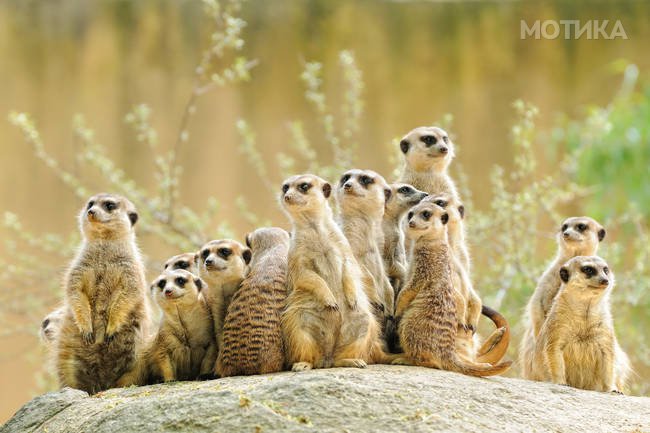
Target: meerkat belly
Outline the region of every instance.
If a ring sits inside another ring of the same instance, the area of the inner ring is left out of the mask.
[[[439,294],[435,295],[426,293],[420,293],[415,298],[403,316],[399,326],[400,339],[405,350],[413,359],[418,359],[422,356],[428,357],[432,354],[437,355],[443,346],[450,346],[454,348],[457,323],[454,319],[453,310],[449,305],[453,304],[453,299],[447,299]],[[452,310],[451,314],[440,315],[435,312]]]
[[[571,342],[564,347],[563,354],[567,384],[574,387],[586,389],[593,389],[605,391],[610,391],[605,388],[604,380],[596,380],[599,378],[604,378],[606,365],[603,355],[604,351],[603,344],[598,342],[597,335],[591,334],[577,334]]]

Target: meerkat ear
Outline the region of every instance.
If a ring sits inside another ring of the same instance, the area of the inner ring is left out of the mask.
[[[603,228],[601,228],[598,232],[598,237],[599,241],[603,241],[606,235],[606,230]]]
[[[400,143],[400,147],[401,151],[405,154],[407,153],[410,147],[410,143],[406,140],[401,140]]]
[[[252,253],[250,249],[245,249],[242,254],[244,260],[246,264],[249,264],[252,258]]]
[[[326,183],[323,184],[322,189],[325,198],[329,198],[331,194],[332,189],[331,184],[330,184],[326,182]]]
[[[441,215],[441,220],[443,224],[444,225],[448,223],[449,217],[447,213],[445,213]]]
[[[562,267],[559,272],[560,273],[560,277],[563,282],[566,283],[569,281],[569,272],[567,268],[566,267]]]
[[[199,261],[199,254],[198,252],[194,254],[194,261],[195,265],[197,265],[198,267]]]
[[[131,221],[131,225],[134,226],[138,220],[139,217],[137,212],[133,211],[131,211],[127,213],[130,221]]]
[[[248,248],[251,248],[250,233],[249,233],[247,234],[246,234],[245,238],[245,242]]]
[[[465,214],[465,209],[463,205],[460,205],[458,209],[461,219],[463,219]]]
[[[200,278],[195,278],[194,282],[199,292],[201,291],[207,286],[205,282]]]
[[[392,196],[392,191],[390,188],[386,188],[384,189],[385,201],[387,203],[389,201]]]

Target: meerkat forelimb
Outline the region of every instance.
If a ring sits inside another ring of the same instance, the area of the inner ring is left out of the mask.
[[[143,264],[136,244],[134,226],[138,219],[138,215],[133,204],[124,197],[108,194],[99,194],[90,198],[80,213],[79,219],[83,242],[65,277],[65,313],[57,339],[56,362],[60,385],[72,387],[93,393],[123,384],[120,380],[121,376],[133,368],[135,357],[147,334],[150,321]]]
[[[221,377],[244,375],[263,374],[282,371],[284,366],[284,349],[280,322],[287,296],[287,286],[288,252],[290,241],[289,234],[281,228],[272,227],[258,229],[246,236],[246,243],[252,252],[250,270],[233,297],[226,316],[223,333],[223,344],[219,351],[215,372]]]
[[[451,253],[448,243],[447,232],[448,212],[431,202],[423,202],[411,209],[407,216],[407,236],[414,241],[408,281],[398,297],[396,312],[401,345],[405,355],[393,362],[400,364],[411,364],[453,371],[475,376],[486,376],[500,374],[506,371],[510,365],[509,361],[494,365],[474,362],[463,358],[457,353],[456,344],[458,325],[451,267]]]
[[[536,288],[527,305],[525,314],[523,319],[526,327],[520,346],[520,361],[524,378],[531,378],[533,355],[537,337],[556,296],[561,284],[561,280],[559,276],[559,269],[570,259],[577,256],[591,256],[596,254],[600,242],[606,237],[606,231],[599,223],[590,217],[568,217],[562,224],[557,236],[558,252],[554,259],[540,278]]]
[[[619,392],[624,388],[627,371],[623,371],[627,362],[626,358],[616,339],[610,308],[609,298],[614,282],[614,277],[603,258],[595,256],[578,256],[571,259],[560,268],[558,273],[562,283],[536,341],[533,359],[533,379],[547,381],[584,389],[607,392],[611,391]]]
[[[370,310],[370,305],[361,283],[361,272],[348,241],[334,219],[328,200],[332,191],[331,185],[320,177],[308,174],[292,176],[283,183],[281,198],[282,207],[292,223],[291,241],[288,256],[288,271],[287,278],[289,295],[281,321],[288,365],[294,371],[331,367],[365,367],[367,363],[391,362],[392,357],[384,352],[379,337],[379,327]]]

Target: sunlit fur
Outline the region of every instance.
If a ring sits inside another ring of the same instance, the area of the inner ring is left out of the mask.
[[[179,269],[186,270],[194,275],[199,276],[199,257],[197,253],[193,252],[185,253],[173,256],[166,261],[163,266],[163,270],[174,270]]]

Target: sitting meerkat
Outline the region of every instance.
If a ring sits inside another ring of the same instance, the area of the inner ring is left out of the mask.
[[[58,336],[59,330],[66,313],[65,307],[61,306],[47,315],[41,323],[39,334],[41,340],[49,350],[53,347]]]
[[[614,284],[614,277],[603,258],[595,256],[577,256],[565,263],[558,271],[562,284],[536,340],[533,362],[533,379],[551,382],[589,390],[622,392],[625,388],[625,384],[629,371],[629,361],[617,342],[614,330],[609,301],[610,293]]]
[[[599,244],[605,237],[606,231],[598,222],[588,217],[570,217],[563,222],[557,237],[558,249],[556,257],[540,278],[536,288],[527,305],[523,320],[526,326],[520,346],[520,361],[524,378],[532,378],[532,367],[533,355],[537,337],[550,309],[561,284],[559,273],[560,268],[570,259],[577,256],[589,256],[596,255]]]
[[[93,393],[123,384],[121,377],[133,368],[135,357],[147,334],[147,327],[150,320],[146,297],[146,287],[143,264],[136,243],[134,227],[139,217],[133,204],[124,197],[108,194],[99,194],[90,198],[80,214],[79,219],[83,242],[77,255],[70,265],[65,281],[65,311],[56,345],[56,367],[61,387],[67,386]]]
[[[337,201],[339,205],[340,217],[339,224],[350,245],[362,272],[363,287],[373,309],[374,316],[384,330],[388,321],[392,321],[394,310],[394,291],[386,274],[381,253],[383,249],[384,237],[381,226],[387,201],[392,193],[383,177],[371,170],[352,169],[344,173],[340,179],[336,192]]]
[[[287,284],[288,252],[290,240],[289,234],[283,228],[259,228],[246,236],[246,243],[253,253],[249,272],[232,299],[224,322],[223,337],[223,344],[220,348],[216,366],[216,373],[221,377],[245,375],[263,374],[282,371],[284,366],[284,350],[280,322],[287,296]]]
[[[396,297],[397,297],[406,277],[407,264],[404,240],[404,232],[401,226],[401,222],[409,209],[419,203],[422,199],[426,197],[427,193],[418,190],[410,185],[402,183],[390,184],[391,194],[386,203],[384,215],[382,222],[382,228],[384,236],[384,242],[383,255],[385,271],[393,288]]]
[[[211,376],[216,358],[216,346],[214,340],[212,319],[209,308],[201,293],[207,284],[187,270],[177,269],[170,269],[165,271],[152,282],[151,289],[157,304],[163,312],[163,317],[157,334],[145,352],[147,377],[161,379],[166,382],[180,380],[194,380],[202,376]]]
[[[214,333],[217,343],[217,349],[220,350],[223,334],[223,325],[227,310],[233,295],[239,287],[248,270],[248,265],[251,259],[251,251],[235,240],[213,240],[204,245],[199,251],[199,276],[206,282],[208,287],[204,292],[204,296],[210,309],[214,323]]]
[[[364,367],[369,363],[385,363],[394,358],[384,352],[379,339],[379,327],[370,310],[370,305],[361,284],[361,271],[347,240],[334,220],[328,201],[332,190],[331,185],[319,177],[307,174],[294,176],[283,182],[281,200],[283,209],[292,222],[291,242],[288,257],[288,285],[289,293],[281,321],[288,363],[294,371],[333,367]]]
[[[453,371],[474,376],[487,376],[501,374],[509,368],[511,362],[504,362],[493,366],[487,363],[476,363],[459,356],[456,349],[458,322],[456,315],[456,305],[450,264],[452,257],[447,238],[447,223],[450,217],[445,210],[430,202],[422,202],[410,210],[407,216],[408,222],[407,236],[413,240],[412,260],[406,285],[398,297],[396,313],[401,346],[404,351],[404,356],[392,361],[396,364],[416,365]]]
[[[404,166],[399,181],[403,183],[407,183],[418,189],[426,192],[430,195],[446,194],[455,199],[459,198],[455,184],[447,172],[448,167],[455,155],[454,146],[447,133],[442,128],[431,126],[433,127],[417,127],[404,136],[400,142],[400,148],[404,156]]]
[[[163,270],[178,270],[176,269],[186,270],[196,276],[199,276],[199,257],[197,253],[185,253],[173,256],[166,261],[163,266]]]

